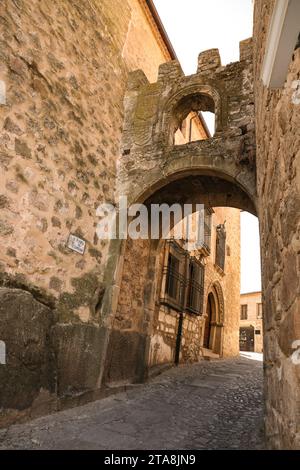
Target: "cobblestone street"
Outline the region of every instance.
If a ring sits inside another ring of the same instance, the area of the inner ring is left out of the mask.
[[[146,384],[134,386],[127,391],[87,405],[37,419],[28,424],[12,426],[8,429],[0,431],[0,449],[153,449],[263,449],[262,365],[261,356],[247,353],[248,357],[215,361],[204,361],[197,364],[174,367],[154,378]]]

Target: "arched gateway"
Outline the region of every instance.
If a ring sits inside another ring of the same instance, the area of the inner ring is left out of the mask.
[[[125,115],[122,154],[118,177],[118,194],[128,198],[128,204],[141,203],[148,205],[155,203],[203,204],[212,207],[236,207],[256,214],[255,149],[253,88],[251,52],[250,40],[241,43],[241,61],[222,67],[218,50],[214,49],[200,54],[197,73],[188,77],[184,76],[178,62],[174,61],[162,65],[159,70],[157,83],[150,84],[141,70],[130,74],[128,89],[125,99]],[[108,314],[106,324],[110,333],[106,357],[105,380],[143,380],[147,366],[158,282],[157,267],[161,241],[157,240],[113,240],[111,250],[110,287],[106,292],[103,305]],[[216,131],[213,138],[175,146],[173,136],[180,122],[191,112],[214,111],[216,118]],[[213,316],[210,325],[214,338],[210,344],[217,353],[222,354],[222,301],[222,292],[215,284],[208,296],[208,304]]]

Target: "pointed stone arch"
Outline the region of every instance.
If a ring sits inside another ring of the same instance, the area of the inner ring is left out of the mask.
[[[218,302],[219,312],[219,322],[222,324],[224,324],[224,320],[225,308],[223,291],[220,283],[218,282],[220,281],[215,281],[212,286],[212,288],[216,293]]]
[[[206,318],[205,323],[205,327],[203,333],[203,339],[204,347],[209,347],[213,352],[222,356],[223,352],[223,337],[224,317],[225,309],[223,291],[221,285],[218,281],[213,281],[209,286],[207,290],[206,297],[206,310],[205,314]],[[207,332],[207,326],[209,329],[209,333],[210,337],[206,338],[205,336]],[[207,311],[208,307],[210,309],[209,316]],[[206,323],[209,322],[209,325]]]

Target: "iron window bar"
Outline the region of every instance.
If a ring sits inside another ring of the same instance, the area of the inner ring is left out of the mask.
[[[174,270],[168,266],[163,269],[163,274],[166,278],[166,285],[164,295],[160,300],[161,303],[170,306],[176,310],[181,311],[183,310],[185,297],[186,281],[185,277],[177,271]]]
[[[199,315],[203,314],[204,290],[204,266],[194,259],[192,259],[190,263],[189,284],[188,292],[186,309],[190,312]]]

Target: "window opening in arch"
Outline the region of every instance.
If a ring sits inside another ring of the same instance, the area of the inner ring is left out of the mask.
[[[174,111],[173,132],[173,145],[183,145],[187,143],[207,139],[213,136],[215,131],[215,104],[213,100],[210,96],[198,93],[184,98],[179,102]]]

